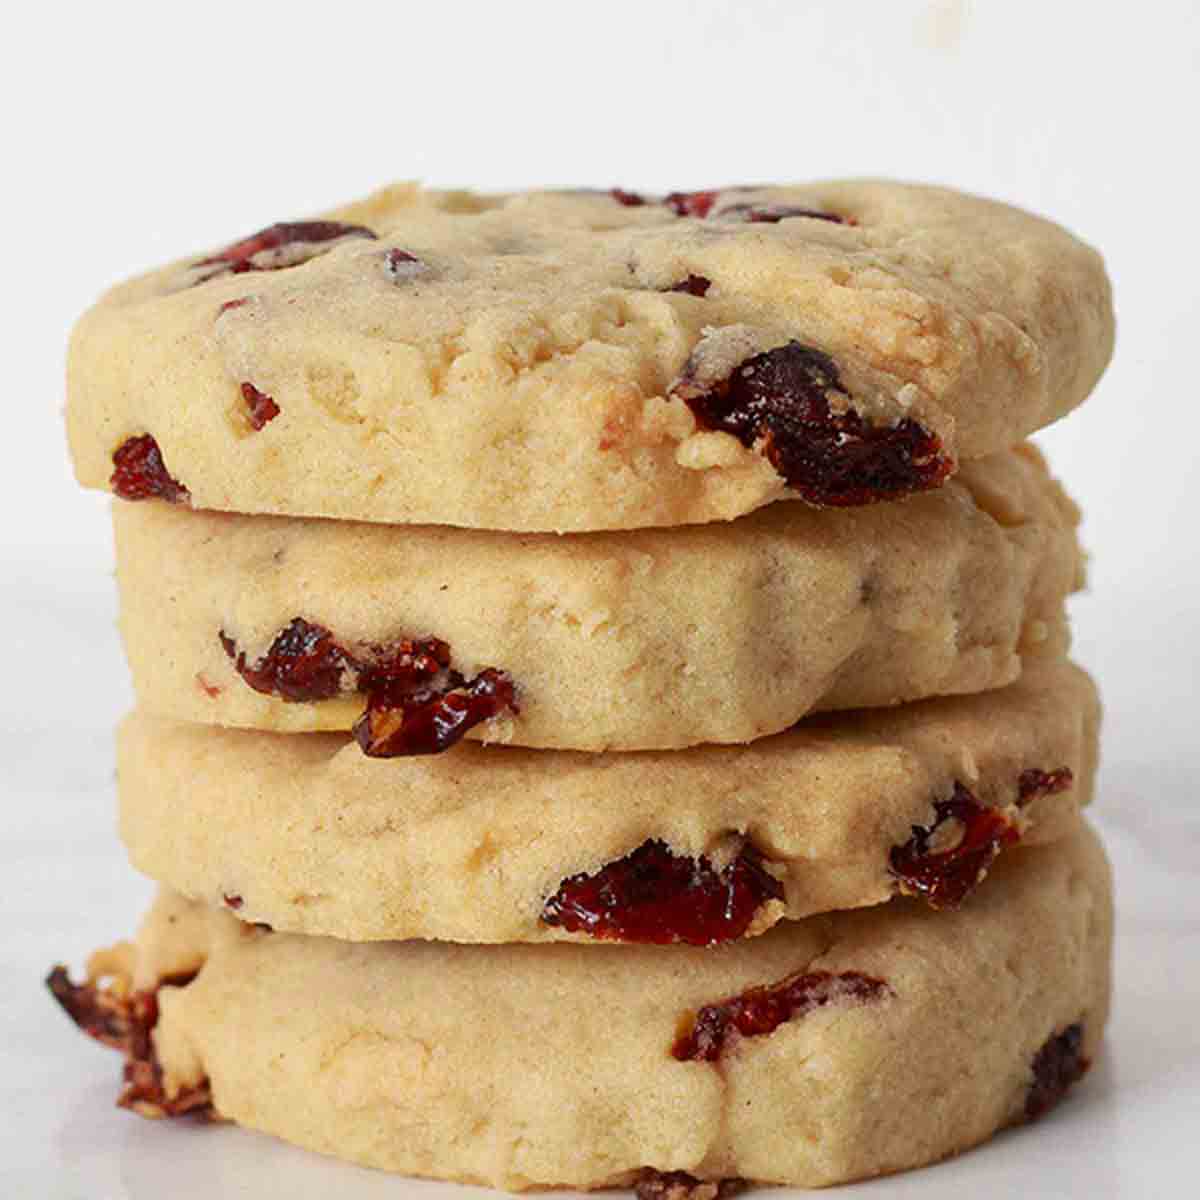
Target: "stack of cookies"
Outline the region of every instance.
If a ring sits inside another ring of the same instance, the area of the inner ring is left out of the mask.
[[[1111,918],[1105,855],[1079,816],[1094,784],[1099,704],[1091,681],[1068,661],[1064,601],[1083,579],[1076,511],[1025,437],[1081,403],[1110,358],[1114,318],[1100,258],[1057,226],[999,204],[930,187],[849,182],[644,196],[624,191],[480,195],[397,186],[317,220],[288,223],[117,287],[81,320],[70,351],[68,426],[80,482],[113,490],[122,632],[139,702],[119,731],[120,829],[134,864],[163,886],[136,939],[95,955],[83,984],[56,967],[49,986],[81,1028],[125,1053],[124,1104],[149,1116],[205,1111],[314,1149],[388,1170],[509,1187],[636,1185],[642,1195],[715,1196],[735,1180],[818,1185],[900,1170],[948,1156],[1051,1107],[1096,1054],[1107,1012]]]

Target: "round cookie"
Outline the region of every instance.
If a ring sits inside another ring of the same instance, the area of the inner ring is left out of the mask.
[[[680,525],[735,517],[786,495],[830,505],[857,504],[937,486],[963,461],[1002,450],[1081,403],[1110,358],[1114,325],[1108,284],[1099,255],[1054,224],[998,203],[933,187],[853,181],[682,194],[661,201],[613,191],[477,195],[393,187],[318,220],[275,225],[220,251],[180,262],[112,289],[76,326],[68,362],[67,431],[80,482],[136,499],[154,494],[207,509],[523,531],[578,531]]]
[[[137,711],[126,719],[117,739],[121,834],[136,868],[173,889],[283,931],[365,940],[418,938],[473,942],[604,939],[709,944],[760,932],[786,918],[877,904],[906,889],[940,907],[955,907],[974,888],[1004,846],[1054,841],[1076,830],[1079,808],[1090,800],[1097,753],[1099,702],[1087,674],[1062,660],[1030,668],[1013,686],[989,693],[823,717],[745,747],[704,747],[656,753],[596,755],[466,745],[451,756],[382,761],[365,758],[344,735],[289,736],[168,722]]]
[[[939,1160],[1048,1109],[1097,1055],[1108,1011],[1112,891],[1103,850],[1087,829],[1059,845],[1014,852],[958,913],[934,913],[912,901],[780,925],[762,937],[710,950],[680,947],[462,946],[431,942],[358,944],[259,931],[166,894],[152,910],[138,941],[92,962],[93,986],[72,986],[60,969],[50,979],[64,1005],[89,1028],[101,975],[117,977],[106,994],[109,1009],[132,1014],[125,1103],[154,1113],[210,1102],[221,1116],[327,1154],[394,1171],[521,1189],[536,1187],[592,1188],[638,1182],[651,1194],[678,1171],[700,1181],[732,1179],[812,1186],[883,1174]],[[120,1045],[113,1019],[97,1032]]]
[[[1067,638],[1061,602],[1083,577],[1074,508],[1030,446],[968,464],[946,488],[896,504],[833,511],[781,503],[735,522],[682,529],[557,537],[198,513],[162,504],[113,505],[122,633],[140,704],[150,712],[182,720],[286,731],[355,730],[365,750],[382,755],[442,750],[464,736],[537,747],[595,750],[674,749],[705,742],[742,742],[785,729],[811,710],[874,706],[1003,686],[1019,674],[1021,655],[1062,651]]]

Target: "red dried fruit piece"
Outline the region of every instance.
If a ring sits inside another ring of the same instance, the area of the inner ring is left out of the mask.
[[[367,694],[367,709],[352,731],[365,755],[378,757],[440,753],[457,743],[471,728],[507,710],[519,711],[513,682],[505,672],[488,667],[469,680],[451,666],[450,646],[439,639],[403,640],[355,654],[340,645],[328,629],[298,617],[277,635],[265,655],[252,665],[224,631],[219,632],[220,643],[242,677],[255,690],[293,702],[319,701],[353,691]]]
[[[1059,1102],[1070,1087],[1080,1079],[1090,1067],[1090,1062],[1081,1055],[1083,1031],[1081,1024],[1076,1023],[1067,1027],[1060,1033],[1049,1038],[1035,1056],[1032,1064],[1033,1080],[1026,1098],[1025,1115],[1028,1120],[1034,1120],[1045,1114]]]
[[[793,975],[775,984],[752,988],[741,994],[701,1008],[685,1031],[678,1036],[670,1051],[677,1060],[714,1062],[719,1059],[732,1036],[751,1037],[768,1035],[784,1023],[831,1004],[859,1005],[874,1002],[893,995],[892,989],[882,980],[853,971],[833,974],[824,970]]]
[[[739,1177],[733,1177],[717,1180],[701,1180],[683,1171],[661,1172],[652,1168],[644,1168],[634,1181],[634,1190],[637,1200],[725,1200],[749,1188],[749,1181]]]
[[[249,382],[243,382],[240,386],[241,393],[246,406],[249,421],[254,430],[259,431],[279,414],[280,409],[272,397],[262,392]]]
[[[546,901],[540,918],[544,923],[599,938],[651,944],[685,943],[702,947],[742,937],[762,903],[784,897],[784,885],[765,869],[760,854],[748,845],[719,872],[707,857],[676,856],[663,841],[650,838],[630,854],[608,864],[592,875],[580,874],[564,880],[555,894]]]
[[[667,195],[663,202],[667,206],[678,216],[705,219],[720,193],[719,189],[689,192],[674,192]]]
[[[188,489],[172,477],[166,468],[157,442],[150,434],[144,434],[125,440],[112,455],[114,470],[110,478],[111,489],[120,498],[131,501],[152,498],[160,498],[172,503],[186,503],[190,497]]]
[[[610,196],[621,205],[631,207],[637,207],[646,205],[647,201],[643,196],[638,193],[624,190],[620,188],[612,188],[609,192]]]
[[[238,911],[243,907],[244,901],[243,897],[237,894],[231,894],[223,893],[222,898],[224,904],[233,911]]]
[[[353,733],[365,755],[373,758],[440,753],[457,743],[470,729],[507,709],[517,711],[515,688],[507,673],[488,667],[469,680],[451,667],[449,645],[434,638],[424,641],[404,641],[390,651],[390,656],[366,669],[360,688],[368,697],[366,713],[354,724]]]
[[[1064,766],[1048,772],[1034,768],[1023,771],[1018,779],[1018,805],[1025,806],[1042,797],[1061,793],[1070,789],[1073,784],[1073,773],[1069,767]]]
[[[1005,810],[983,806],[966,787],[956,781],[952,798],[934,803],[936,818],[932,826],[912,826],[912,835],[904,845],[893,847],[890,854],[890,868],[904,894],[923,897],[934,909],[956,909],[982,880],[1001,849],[1019,842],[1021,833]],[[944,849],[930,848],[936,836],[951,821],[962,827],[960,840]]]
[[[749,448],[761,441],[762,453],[791,488],[809,503],[832,506],[857,506],[937,487],[949,476],[953,465],[937,436],[908,417],[889,427],[870,426],[853,407],[834,413],[828,395],[832,392],[849,399],[833,360],[823,353],[794,341],[744,360],[727,378],[707,387],[695,383],[695,365],[690,363],[670,394],[686,401],[701,428],[731,433]]]
[[[427,267],[425,263],[416,256],[398,247],[391,247],[384,256],[384,264],[386,273],[393,282],[404,282],[425,271]]]
[[[705,296],[711,286],[711,280],[701,275],[689,273],[684,279],[666,289],[671,292],[683,292],[701,298]]]
[[[117,1101],[118,1105],[148,1117],[179,1116],[189,1113],[206,1114],[211,1111],[211,1094],[206,1082],[183,1090],[173,1097],[166,1094],[162,1069],[156,1054],[151,1034],[158,1020],[157,989],[163,985],[186,986],[194,977],[194,973],[163,979],[154,990],[123,993],[91,983],[72,984],[65,967],[55,966],[45,981],[52,995],[79,1029],[101,1043],[122,1053],[125,1059],[123,1071],[124,1085]]]
[[[283,269],[297,265],[323,252],[329,243],[348,237],[376,239],[375,233],[367,227],[332,221],[280,222],[261,230],[196,263],[195,268],[214,267],[195,282],[204,282],[221,275]]]
[[[222,646],[243,679],[255,690],[263,694],[276,695],[288,701],[301,702],[328,699],[349,688],[345,686],[348,677],[352,677],[356,664],[334,640],[329,630],[296,616],[274,639],[265,655],[253,664],[247,662],[245,653],[237,650],[236,643],[222,631],[219,635]]]
[[[218,317],[232,310],[245,306],[249,301],[250,297],[240,297],[225,302],[218,308],[217,313]]]

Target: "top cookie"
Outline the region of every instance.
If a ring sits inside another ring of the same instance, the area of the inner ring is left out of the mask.
[[[1111,356],[1113,321],[1108,283],[1099,255],[1053,224],[1002,204],[941,189],[878,181],[672,194],[663,200],[620,191],[480,195],[394,186],[318,220],[273,226],[232,245],[117,286],[76,327],[69,356],[67,426],[79,481],[135,499],[154,495],[208,509],[527,531],[626,529],[730,519],[787,495],[824,505],[857,505],[938,486],[965,460],[1005,448],[1081,403]]]

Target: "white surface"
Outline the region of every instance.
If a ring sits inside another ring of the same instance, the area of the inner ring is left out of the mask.
[[[1200,8],[1186,1],[1129,6],[990,0],[974,3],[725,0],[369,6],[345,1],[319,15],[299,5],[89,6],[46,3],[9,18],[0,73],[9,186],[3,196],[6,431],[0,512],[6,680],[0,695],[0,752],[6,765],[0,1055],[0,1196],[54,1200],[223,1200],[237,1196],[462,1198],[463,1190],[396,1180],[326,1162],[235,1130],[142,1122],[111,1109],[117,1063],[72,1033],[39,985],[52,960],[72,961],[130,928],[150,889],[127,870],[113,833],[110,728],[130,696],[113,631],[104,502],[71,487],[58,416],[63,345],[70,322],[101,288],[130,271],[338,201],[398,175],[490,187],[558,183],[669,189],[732,181],[858,173],[934,179],[1005,197],[1058,218],[1104,249],[1115,280],[1121,323],[1117,360],[1088,406],[1041,439],[1088,514],[1085,537],[1095,553],[1091,593],[1075,602],[1078,658],[1098,673],[1107,701],[1106,763],[1097,810],[1116,860],[1121,910],[1117,1008],[1106,1060],[1050,1120],[934,1170],[853,1189],[852,1195],[1182,1197],[1196,1195],[1200,1101],[1200,809],[1200,740],[1195,736],[1199,582],[1193,492],[1198,439],[1194,345],[1200,310],[1194,225],[1200,202],[1192,129],[1199,106]]]

